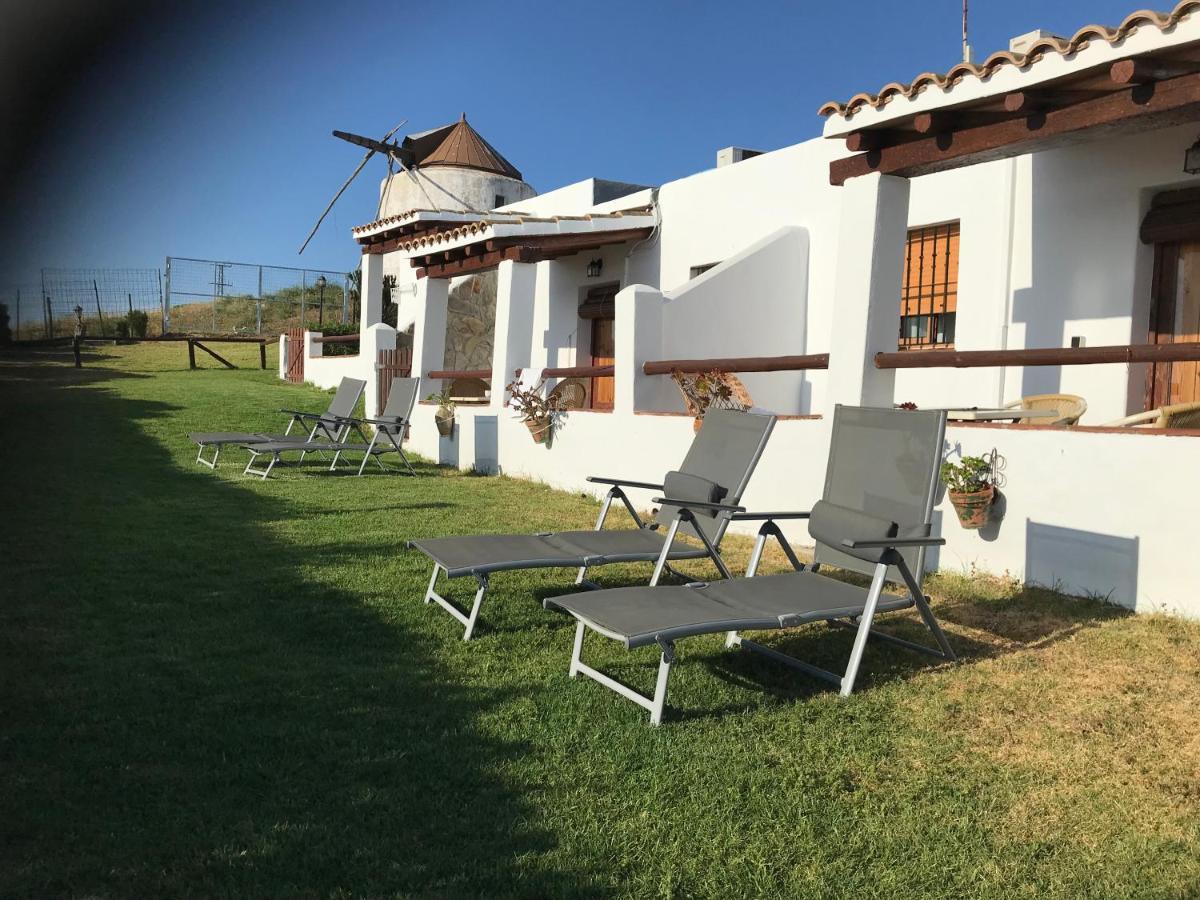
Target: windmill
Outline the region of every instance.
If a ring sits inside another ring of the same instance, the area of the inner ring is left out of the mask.
[[[332,132],[333,136],[367,149],[366,153],[349,177],[340,187],[319,217],[297,253],[302,254],[326,217],[344,192],[365,167],[368,161],[377,153],[383,153],[388,160],[389,173],[394,162],[406,169],[406,156],[408,165],[412,165],[412,152],[389,140],[407,123],[407,118],[393,128],[379,140],[338,130]]]

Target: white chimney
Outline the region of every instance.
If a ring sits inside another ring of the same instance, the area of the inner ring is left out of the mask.
[[[1046,39],[1064,40],[1061,37],[1050,32],[1041,29],[1037,29],[1012,38],[1009,43],[1009,51],[1015,54],[1025,54],[1036,42]]]
[[[762,154],[762,151],[738,147],[728,147],[717,151],[717,166],[718,168],[737,163]]]

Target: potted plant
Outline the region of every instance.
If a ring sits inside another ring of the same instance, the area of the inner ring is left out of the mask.
[[[707,372],[685,373],[675,370],[670,374],[682,394],[688,411],[694,416],[693,429],[699,431],[704,416],[710,407],[740,410],[752,408],[753,403],[742,382],[733,374],[715,369]]]
[[[448,391],[444,390],[433,394],[426,398],[427,402],[439,404],[435,416],[435,421],[437,429],[440,435],[448,437],[452,436],[455,422],[455,404]]]
[[[535,443],[545,443],[550,436],[553,424],[552,417],[557,410],[557,403],[555,399],[544,396],[544,379],[530,387],[525,387],[520,380],[520,370],[518,370],[513,381],[507,385],[508,398],[506,405],[515,410],[528,429]]]
[[[995,489],[992,465],[988,458],[977,456],[963,456],[958,464],[948,461],[943,463],[940,471],[941,479],[947,488],[951,502],[955,509],[961,526],[967,529],[980,529],[986,524],[995,495]]]

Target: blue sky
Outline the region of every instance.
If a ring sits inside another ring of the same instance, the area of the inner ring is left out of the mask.
[[[542,191],[591,176],[655,184],[713,166],[715,150],[731,144],[772,150],[819,134],[819,103],[951,66],[960,58],[960,0],[924,0],[916,4],[861,0],[856,4],[688,2],[458,2],[453,4],[364,2],[210,5],[194,18],[147,22],[150,38],[93,62],[49,124],[48,139],[21,177],[26,194],[7,211],[9,236],[0,247],[0,289],[36,282],[40,266],[160,267],[166,255],[343,269],[358,265],[349,227],[373,218],[383,162],[372,162],[336,207],[302,258],[296,249],[333,191],[357,164],[362,152],[329,136],[332,128],[379,135],[407,117],[407,132],[451,122],[461,112]],[[1009,37],[1039,27],[1068,35],[1089,21],[1115,24],[1134,7],[1129,0],[972,0],[971,23],[976,59],[1005,46]]]

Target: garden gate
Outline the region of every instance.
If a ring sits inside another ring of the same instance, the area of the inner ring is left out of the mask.
[[[304,328],[292,328],[287,330],[285,334],[286,360],[285,376],[288,381],[294,383],[302,383],[304,379]]]
[[[382,349],[378,351],[378,356],[376,365],[378,408],[375,415],[381,414],[387,402],[392,378],[397,377],[409,377],[411,373],[412,358],[413,352],[412,347],[399,347],[393,350]]]

